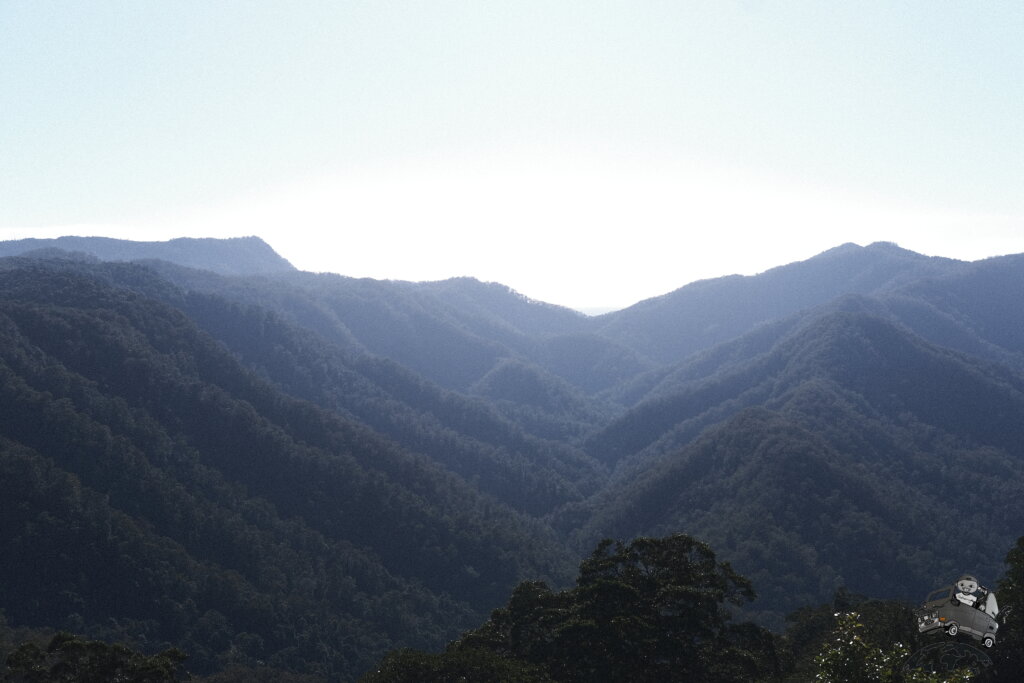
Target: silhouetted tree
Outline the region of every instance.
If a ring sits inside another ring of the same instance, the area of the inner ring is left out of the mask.
[[[628,544],[606,540],[582,563],[575,588],[555,593],[542,582],[523,582],[515,589],[506,607],[494,611],[487,623],[451,645],[441,656],[410,652],[392,655],[368,682],[409,680],[436,681],[461,680],[436,673],[460,670],[462,658],[545,672],[551,680],[560,682],[639,681],[752,681],[777,679],[781,669],[773,635],[754,624],[732,624],[728,607],[755,598],[750,584],[726,563],[718,562],[708,545],[680,533],[666,538],[639,538]]]
[[[1000,624],[996,646],[989,652],[994,664],[978,680],[987,683],[1009,683],[1021,680],[1024,670],[1024,536],[1021,536],[1006,557],[1007,570],[997,585],[996,593],[1000,608],[998,620]]]

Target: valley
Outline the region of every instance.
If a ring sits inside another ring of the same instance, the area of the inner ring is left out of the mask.
[[[180,647],[197,674],[250,665],[352,681],[397,647],[433,651],[486,620],[522,581],[543,581],[557,590],[572,585],[579,563],[601,540],[689,534],[703,541],[756,587],[757,597],[743,606],[743,616],[778,632],[794,610],[829,602],[840,591],[909,602],[965,571],[996,581],[1024,520],[1024,254],[969,262],[926,257],[889,244],[847,245],[754,276],[708,279],[595,318],[523,296],[503,285],[464,278],[422,283],[360,279],[295,270],[259,238],[135,243],[80,240],[0,242],[0,514],[3,520],[0,607],[9,626],[62,629],[146,648]]]

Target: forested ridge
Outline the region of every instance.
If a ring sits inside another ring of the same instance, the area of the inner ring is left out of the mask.
[[[4,610],[12,622],[75,626],[109,635],[182,644],[201,669],[214,666],[218,656],[267,659],[290,667],[312,658],[333,674],[363,667],[401,639],[424,645],[450,635],[471,615],[499,600],[516,580],[539,573],[557,577],[568,567],[568,555],[539,523],[512,512],[417,454],[407,453],[361,424],[283,394],[246,369],[177,310],[70,270],[44,266],[0,271],[2,347],[3,445],[6,495]]]
[[[970,263],[923,257],[890,244],[850,245],[755,276],[704,281],[595,319],[524,297],[501,285],[464,278],[435,283],[385,282],[295,271],[257,239],[146,245],[74,242],[75,253],[13,242],[0,262],[0,544],[0,606],[8,629],[47,628],[124,644],[151,655],[177,648],[194,674],[306,676],[348,681],[375,668],[390,650],[433,652],[486,621],[491,612],[532,584],[539,604],[594,610],[574,568],[604,539],[664,538],[682,534],[701,540],[756,589],[757,600],[744,599],[735,620],[762,646],[787,629],[787,617],[851,593],[910,603],[967,570],[993,583],[1005,572],[1005,553],[1024,530],[1024,302],[1024,255]],[[518,673],[574,680],[563,665],[487,646]],[[87,651],[88,640],[57,640],[53,652]],[[794,655],[758,673],[770,680],[800,659]]]

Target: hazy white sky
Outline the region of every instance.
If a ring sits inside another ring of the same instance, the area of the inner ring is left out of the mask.
[[[90,1],[0,0],[0,239],[87,233],[153,241],[178,236],[259,235],[300,269],[415,281],[465,275],[504,283],[533,298],[576,307],[623,306],[701,278],[761,271],[848,242],[892,241],[919,252],[971,260],[1024,249],[1024,2],[725,0],[692,1],[522,0]]]

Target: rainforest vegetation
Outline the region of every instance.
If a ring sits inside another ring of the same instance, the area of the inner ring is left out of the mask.
[[[432,283],[386,282],[296,271],[257,238],[152,244],[139,254],[120,243],[0,244],[0,605],[8,680],[43,680],[75,669],[216,680],[409,680],[410,670],[448,672],[478,665],[496,680],[628,680],[684,675],[691,680],[806,680],[855,656],[883,671],[923,645],[908,611],[929,591],[969,572],[1019,605],[1024,473],[1024,256],[968,263],[924,257],[889,244],[849,245],[755,276],[705,281],[597,318],[529,299],[501,285],[464,278]],[[986,677],[1006,670],[1021,611],[1008,611]],[[863,650],[835,654],[836,633]]]

